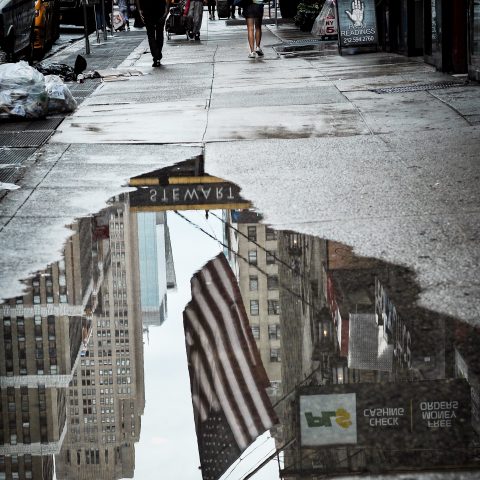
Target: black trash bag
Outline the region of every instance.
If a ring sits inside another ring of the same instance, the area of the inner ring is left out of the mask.
[[[78,55],[75,62],[74,67],[65,64],[57,63],[52,63],[44,65],[40,64],[35,67],[38,71],[44,75],[56,75],[60,77],[63,81],[77,81],[77,76],[85,70],[87,66],[87,63],[84,57],[80,55]]]

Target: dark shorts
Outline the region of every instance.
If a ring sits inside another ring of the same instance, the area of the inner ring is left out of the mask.
[[[263,17],[263,12],[264,8],[263,4],[260,4],[252,3],[244,8],[243,7],[242,15],[246,18],[251,18],[262,19]]]

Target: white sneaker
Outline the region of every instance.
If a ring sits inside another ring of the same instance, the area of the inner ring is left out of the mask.
[[[256,58],[257,54],[253,51],[249,53],[248,58]]]
[[[258,47],[255,51],[255,52],[259,57],[263,57],[264,55],[264,53],[260,47]]]

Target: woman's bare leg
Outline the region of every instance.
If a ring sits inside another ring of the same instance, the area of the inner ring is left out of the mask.
[[[250,48],[251,53],[255,50],[254,37],[254,25],[255,19],[251,18],[247,18],[246,21],[247,23],[248,41]]]
[[[262,35],[262,20],[260,19],[254,19],[255,23],[255,35],[256,47],[259,48],[260,48],[261,41]]]

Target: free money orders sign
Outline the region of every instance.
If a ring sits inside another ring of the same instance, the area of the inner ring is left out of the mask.
[[[340,47],[355,47],[376,45],[378,39],[376,18],[375,5],[375,0],[337,0]]]
[[[329,385],[324,387],[304,387],[299,390],[299,414],[301,446],[308,447],[335,445],[380,446],[385,449],[412,448],[427,448],[433,445],[440,449],[454,445],[461,446],[468,443],[472,431],[471,422],[471,394],[469,384],[464,380],[449,380],[402,383]]]

